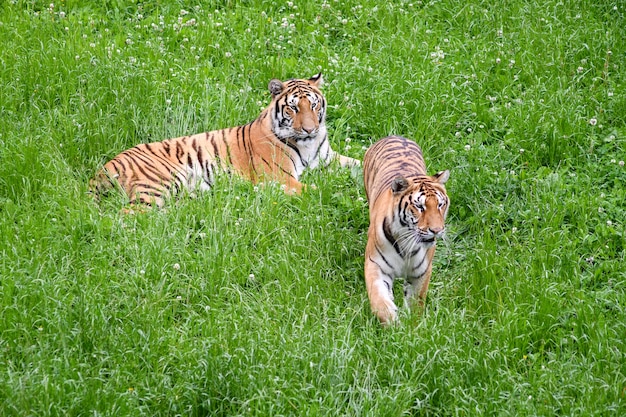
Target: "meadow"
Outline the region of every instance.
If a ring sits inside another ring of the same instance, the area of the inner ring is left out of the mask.
[[[0,416],[609,416],[626,415],[626,4],[618,0],[426,0],[377,2],[372,0],[266,1],[3,0],[0,9]],[[329,136],[335,151],[360,159],[371,142],[392,133],[410,137],[422,146],[430,173],[450,169],[447,238],[438,244],[429,294],[423,315],[402,311],[399,324],[383,330],[370,311],[362,275],[368,210],[360,174],[334,167],[307,172],[302,182],[317,185],[299,196],[286,196],[276,187],[257,187],[238,178],[221,177],[211,192],[170,201],[164,209],[128,216],[124,195],[113,195],[97,203],[88,192],[88,181],[109,158],[136,144],[251,122],[269,102],[268,80],[309,77],[324,73]]]

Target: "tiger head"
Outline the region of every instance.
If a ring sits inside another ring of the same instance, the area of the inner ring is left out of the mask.
[[[445,231],[445,222],[449,205],[449,201],[444,184],[449,178],[450,172],[446,170],[431,176],[418,176],[408,180],[401,176],[395,178],[392,182],[391,187],[394,207],[397,207],[393,228],[396,239],[405,252],[412,252],[416,243],[434,243],[435,239],[442,237]]]
[[[320,134],[325,134],[325,127],[324,123],[326,108],[326,102],[319,88],[323,82],[321,73],[307,80],[299,79],[294,79],[283,82],[277,79],[272,79],[269,84],[269,89],[272,94],[272,103],[269,105],[273,132],[282,140],[295,139],[296,141],[301,140],[313,139]]]

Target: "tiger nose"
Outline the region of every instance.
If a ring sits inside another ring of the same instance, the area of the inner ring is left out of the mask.
[[[315,130],[315,126],[313,125],[309,125],[311,126],[302,126],[302,128],[305,132],[309,134],[313,132]]]
[[[444,228],[440,226],[436,226],[432,227],[429,227],[430,232],[436,235],[440,234],[443,230]]]

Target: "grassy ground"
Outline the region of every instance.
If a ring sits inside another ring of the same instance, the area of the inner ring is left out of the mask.
[[[626,415],[626,166],[626,5],[620,1],[543,0],[490,2],[477,0],[273,2],[213,2],[55,1],[1,1],[0,7],[0,415],[82,415],[352,415],[356,416],[445,415]],[[170,203],[166,209],[135,216],[120,214],[125,198],[116,196],[97,205],[87,193],[87,181],[106,160],[137,143],[246,123],[268,103],[270,78],[308,77],[324,71],[331,142],[336,150],[360,159],[370,142],[391,133],[412,137],[423,147],[430,172],[450,168],[448,238],[439,246],[425,315],[403,314],[400,326],[382,330],[369,311],[362,269],[368,215],[361,179],[341,170],[317,170],[303,179],[318,186],[299,197],[287,197],[273,187],[258,189],[240,180],[223,178],[211,193]]]

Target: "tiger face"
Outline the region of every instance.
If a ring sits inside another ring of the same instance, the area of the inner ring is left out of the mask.
[[[323,81],[321,73],[307,80],[289,80],[285,82],[276,79],[270,80],[269,89],[273,97],[273,110],[271,114],[273,131],[282,140],[294,139],[297,141],[313,139],[325,133],[324,121],[326,108],[326,102],[319,88]]]
[[[422,243],[434,243],[435,239],[442,237],[445,231],[445,222],[449,205],[449,199],[443,185],[449,177],[449,171],[443,171],[433,176],[420,176],[409,181],[403,177],[396,177],[392,183],[392,192],[398,208],[397,217],[394,223],[395,234],[398,242],[405,253],[410,253],[415,245]]]

